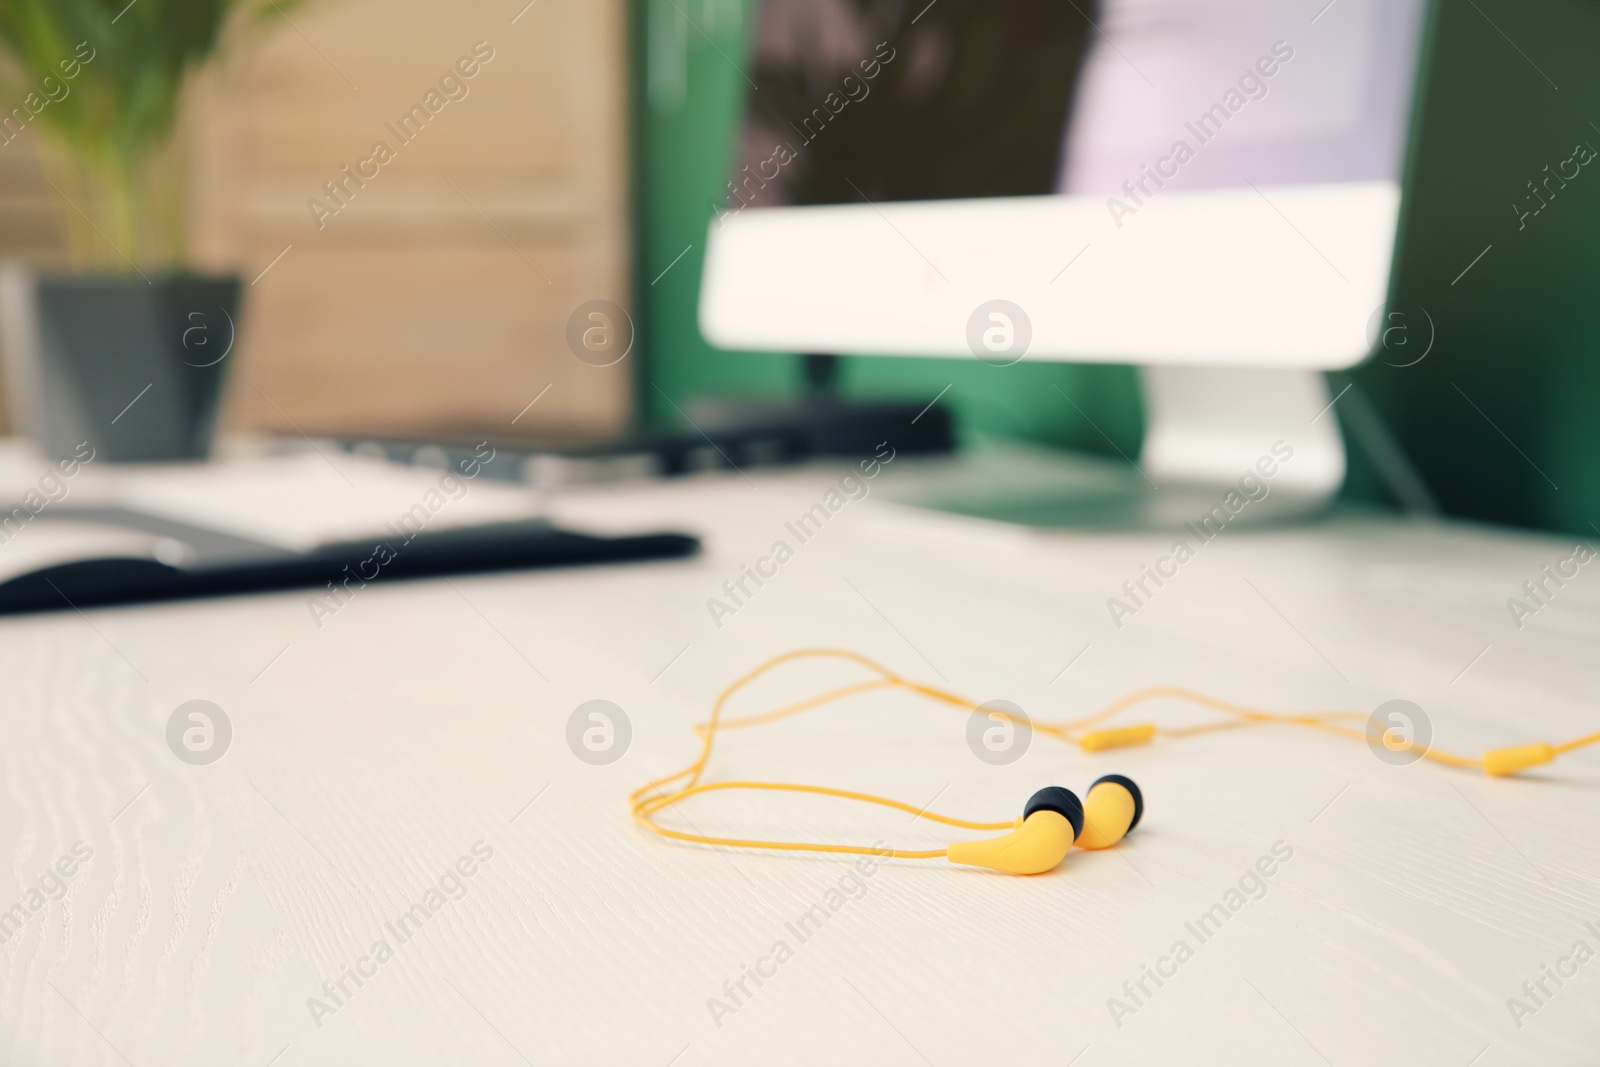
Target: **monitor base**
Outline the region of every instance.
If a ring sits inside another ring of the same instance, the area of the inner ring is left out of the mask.
[[[1229,369],[1143,368],[1147,431],[1139,464],[1012,443],[975,448],[955,464],[899,464],[880,488],[880,498],[893,503],[1026,527],[1108,529],[1195,529],[1203,534],[1229,526],[1283,523],[1302,520],[1328,509],[1343,482],[1346,456],[1326,382],[1321,372]]]

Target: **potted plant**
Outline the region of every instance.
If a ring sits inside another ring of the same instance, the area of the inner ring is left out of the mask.
[[[218,54],[233,28],[282,13],[284,0],[0,0],[0,152],[19,138],[33,137],[67,237],[73,273],[43,276],[9,264],[0,280],[0,313],[13,418],[53,457],[65,457],[86,440],[101,458],[125,462],[203,458],[210,448],[223,378],[234,339],[241,288],[239,276],[197,273],[186,269],[184,162],[176,131],[184,94],[194,72]]]

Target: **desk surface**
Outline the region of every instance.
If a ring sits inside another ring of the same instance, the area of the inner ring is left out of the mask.
[[[1392,767],[1359,742],[1263,727],[1091,756],[1039,735],[1019,762],[997,767],[973,757],[959,712],[880,694],[728,737],[711,774],[819,782],[879,792],[973,819],[1010,819],[1033,789],[1123,771],[1145,786],[1145,823],[1115,852],[1074,854],[1054,873],[1025,880],[924,862],[884,862],[865,877],[846,859],[675,846],[642,833],[627,818],[626,793],[692,758],[694,724],[723,685],[767,656],[808,645],[858,649],[903,673],[1052,720],[1084,714],[1132,688],[1167,682],[1270,708],[1371,708],[1400,697],[1424,708],[1440,746],[1465,751],[1594,731],[1600,573],[1589,564],[1518,629],[1506,601],[1573,547],[1564,541],[1447,524],[1347,518],[1284,531],[1229,530],[1201,549],[1118,629],[1105,604],[1171,545],[1171,535],[1020,535],[901,514],[874,498],[847,503],[803,546],[784,527],[821,499],[843,468],[701,478],[569,497],[559,510],[598,527],[661,523],[702,531],[708,550],[691,562],[371,585],[319,622],[300,593],[0,621],[0,846],[8,851],[0,928],[0,1059],[9,1064],[510,1064],[975,1063],[1553,1064],[1591,1062],[1600,1032],[1600,919],[1600,751],[1579,753],[1522,780],[1493,781],[1431,765]],[[832,804],[721,795],[697,798],[683,813],[699,830],[924,846],[950,840],[925,820]],[[191,699],[211,700],[229,716],[233,739],[217,763],[191,767],[168,749],[168,717]],[[568,718],[593,698],[625,709],[633,738],[617,762],[593,767],[568,750]],[[796,552],[719,627],[706,603],[781,538]],[[808,693],[850,671],[798,666],[750,696],[751,711]],[[1192,711],[1163,705],[1162,722],[1193,721]]]

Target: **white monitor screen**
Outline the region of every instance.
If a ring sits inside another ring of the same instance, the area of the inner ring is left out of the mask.
[[[1426,0],[1102,0],[764,0],[754,28],[746,112],[725,203],[712,221],[701,312],[705,333],[724,347],[972,356],[1003,363],[1025,358],[1336,367],[1359,362],[1370,350],[1367,326],[1387,295]]]

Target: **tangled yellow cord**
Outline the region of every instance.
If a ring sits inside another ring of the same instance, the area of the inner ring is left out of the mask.
[[[715,837],[669,829],[654,820],[655,813],[698,794],[724,790],[761,790],[806,793],[880,805],[958,828],[986,831],[1010,830],[1021,820],[993,822],[970,821],[923,810],[890,798],[822,786],[758,781],[701,782],[718,731],[762,725],[842,699],[882,689],[902,689],[973,714],[981,705],[937,686],[905,679],[859,653],[835,649],[802,649],[770,658],[727,687],[716,699],[707,722],[694,726],[703,741],[699,757],[682,771],[650,782],[629,796],[633,819],[652,832],[667,838],[717,846],[777,850],[864,854],[895,858],[940,858],[947,849],[903,850],[864,846]],[[1030,727],[1090,753],[1145,743],[1158,737],[1181,738],[1224,729],[1263,724],[1302,726],[1365,742],[1367,731],[1340,723],[1368,720],[1368,715],[1354,710],[1278,713],[1240,706],[1179,687],[1158,686],[1138,690],[1083,718],[1054,723],[1032,722]],[[876,676],[769,711],[734,719],[723,719],[724,707],[737,692],[780,665],[807,658],[842,659],[864,667]],[[1557,755],[1600,742],[1600,732],[1557,745],[1537,743],[1488,751],[1476,759],[1424,746],[1416,749],[1419,756],[1454,767],[1479,770],[1493,776],[1506,776],[1551,760]],[[1182,700],[1231,717],[1183,728],[1163,728],[1151,723],[1091,730],[1137,704],[1163,698]],[[663,788],[688,779],[675,789]]]

